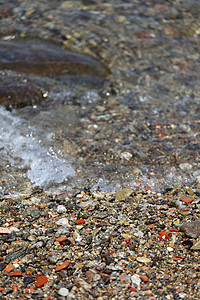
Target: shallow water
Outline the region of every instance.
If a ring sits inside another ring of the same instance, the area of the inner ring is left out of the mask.
[[[46,13],[33,28],[31,14],[25,14],[23,19],[19,19],[21,5],[17,10],[10,4],[14,23],[6,29],[2,26],[1,31],[2,37],[14,38],[8,34],[15,32],[15,38],[23,32],[26,36],[35,36],[61,39],[64,46],[92,54],[111,69],[111,74],[104,80],[104,86],[91,77],[84,81],[78,77],[53,79],[34,77],[32,78],[47,88],[48,96],[42,103],[35,105],[9,111],[0,106],[0,144],[1,188],[2,192],[23,190],[32,185],[41,186],[46,189],[55,188],[62,190],[78,185],[109,190],[117,189],[122,186],[135,188],[143,186],[159,190],[170,184],[183,183],[199,188],[200,182],[200,147],[199,142],[200,128],[200,94],[199,83],[200,71],[199,22],[195,11],[200,10],[198,1],[193,1],[189,4],[182,2],[170,6],[168,1],[161,1],[156,6],[153,2],[119,1],[108,3],[99,0],[99,5],[84,6],[78,1],[58,2],[53,0],[50,6],[46,1],[38,1],[38,7],[32,7],[34,17],[43,9]],[[68,39],[63,39],[63,32],[69,30]],[[49,28],[45,27],[48,12]],[[55,33],[50,27],[56,28],[60,35]],[[70,11],[68,18],[64,18],[64,14]],[[24,2],[24,9],[28,8],[28,3]],[[1,24],[8,22],[5,16]],[[73,23],[69,22],[74,15]]]

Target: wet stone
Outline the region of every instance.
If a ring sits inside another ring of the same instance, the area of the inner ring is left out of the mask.
[[[61,74],[79,75],[92,75],[102,77],[106,76],[108,72],[104,66],[99,62],[88,55],[84,55],[71,52],[63,49],[59,46],[50,42],[39,39],[30,39],[28,40],[0,41],[0,70],[10,70],[21,73],[32,74],[36,74],[49,77]]]
[[[133,190],[129,189],[125,189],[118,191],[115,195],[116,200],[119,201],[124,200],[128,197],[133,193]]]
[[[24,277],[23,281],[25,285],[27,285],[33,282],[34,280],[34,278],[32,277]]]
[[[40,210],[32,208],[28,208],[30,209],[27,209],[21,214],[25,217],[29,217],[34,219],[39,218],[41,213],[40,214]]]
[[[45,91],[35,82],[33,80],[27,79],[21,76],[2,76],[0,73],[0,83],[1,81],[0,90],[0,104],[5,106],[8,108],[12,106],[13,107],[21,108],[27,105],[35,105],[39,103],[45,99],[44,94],[45,96]]]
[[[194,238],[198,238],[200,235],[200,220],[196,220],[198,221],[188,222],[187,222],[183,224],[180,226],[180,230],[184,232],[188,237]]]

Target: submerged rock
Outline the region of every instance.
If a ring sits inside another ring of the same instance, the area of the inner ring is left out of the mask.
[[[100,62],[88,55],[86,55],[75,53],[65,50],[58,45],[39,39],[31,39],[23,41],[21,40],[7,41],[0,41],[0,79],[1,83],[0,90],[0,105],[4,105],[7,107],[14,106],[19,108],[24,106],[38,104],[46,97],[47,93],[43,91],[49,90],[47,84],[48,78],[56,79],[55,82],[62,82],[66,83],[72,82],[78,84],[84,83],[85,85],[89,84],[101,86],[105,77],[108,73],[108,69]]]
[[[5,105],[8,109],[10,106],[19,107],[17,108],[23,107],[29,105],[34,105],[39,103],[45,98],[44,95],[45,95],[40,87],[35,82],[22,78],[18,76],[10,76],[0,75],[0,83],[1,81],[0,90],[0,105]]]
[[[31,39],[23,41],[19,40],[17,41],[0,41],[0,69],[5,71],[5,69],[14,71],[19,73],[34,74],[51,77],[62,74],[76,75],[81,76],[86,76],[105,77],[108,73],[108,71],[103,64],[88,55],[86,55],[75,53],[65,50],[59,46],[44,40],[36,39]]]

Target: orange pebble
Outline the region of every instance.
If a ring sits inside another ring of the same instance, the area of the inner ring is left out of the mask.
[[[20,271],[14,271],[16,272],[11,272],[7,275],[11,277],[18,276],[22,276],[22,272]]]
[[[46,276],[42,275],[44,276],[41,276],[37,277],[36,283],[36,287],[40,288],[41,287],[45,284],[46,284],[48,280]]]
[[[15,284],[13,284],[12,287],[14,293],[17,293],[18,291],[18,286]]]
[[[84,219],[80,219],[76,221],[76,225],[85,224],[85,220]]]
[[[68,239],[67,237],[59,237],[61,238],[56,238],[57,243],[58,242],[62,242]]]
[[[149,278],[145,275],[141,275],[143,274],[136,273],[143,281],[148,282],[149,280]]]
[[[64,269],[68,267],[70,263],[69,261],[65,261],[64,263],[59,266],[55,269],[56,272]]]
[[[195,199],[191,197],[183,196],[179,199],[185,203],[192,203]]]
[[[151,224],[150,224],[146,226],[150,229],[153,229],[153,225]]]
[[[9,273],[11,271],[15,268],[14,265],[7,265],[4,270],[5,271]]]

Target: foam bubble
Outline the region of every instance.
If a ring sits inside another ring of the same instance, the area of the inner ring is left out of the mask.
[[[22,118],[17,116],[13,113],[8,111],[3,107],[0,106],[0,142],[1,156],[0,161],[2,166],[8,164],[19,169],[28,168],[27,176],[34,185],[43,186],[52,183],[62,183],[67,177],[76,175],[70,160],[58,156],[51,147],[47,146],[46,148],[41,146],[34,128],[28,127],[26,121]]]

